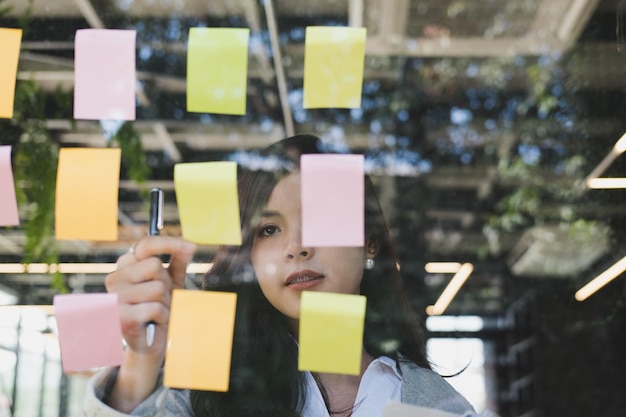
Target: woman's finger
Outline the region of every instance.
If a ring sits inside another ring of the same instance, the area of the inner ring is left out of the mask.
[[[160,280],[167,284],[171,289],[172,285],[172,280],[167,270],[163,268],[163,264],[159,258],[152,257],[132,264],[123,268],[118,269],[107,276],[105,280],[105,284],[108,290],[127,285],[132,285],[151,280]]]
[[[151,322],[156,324],[155,342],[154,346],[159,346],[165,342],[165,337],[167,326],[169,319],[169,309],[159,302],[148,302],[136,304],[124,304],[120,306],[120,316],[124,340],[136,351],[148,348],[146,341],[146,323]]]
[[[165,308],[169,308],[171,303],[171,285],[163,281],[165,280],[151,280],[130,286],[123,292],[118,293],[118,299],[120,304],[126,304],[133,305],[143,303],[157,302],[162,304]]]
[[[145,302],[147,303],[131,304],[124,304],[120,306],[120,315],[123,328],[131,334],[136,331],[138,336],[140,332],[142,337],[145,337],[145,323],[152,321],[161,324],[167,324],[169,317],[169,309],[159,302]]]
[[[134,247],[133,255],[139,260],[142,260],[150,257],[177,253],[194,255],[195,249],[195,245],[179,237],[163,236],[147,236],[139,241]]]
[[[195,244],[189,242],[183,241],[183,243],[178,251],[172,253],[168,267],[168,271],[173,283],[174,288],[184,288],[187,266],[192,259],[197,247]]]
[[[116,269],[120,270],[118,269],[124,268],[135,263],[139,261],[139,260],[134,254],[134,244],[127,252],[123,254],[117,259],[116,264]]]

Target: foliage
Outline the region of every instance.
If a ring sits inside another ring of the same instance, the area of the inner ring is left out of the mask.
[[[120,146],[123,161],[126,167],[128,177],[138,183],[144,183],[150,175],[151,171],[144,153],[140,136],[133,127],[132,123],[126,122],[120,128],[112,137],[109,143],[109,146],[116,144]]]
[[[54,235],[55,192],[56,174],[58,159],[58,147],[47,128],[45,113],[45,98],[43,93],[33,81],[20,81],[17,85],[15,96],[15,111],[14,118],[0,127],[3,134],[14,146],[14,172],[18,202],[22,210],[22,215],[26,220],[23,227],[26,235],[23,258],[23,263],[42,262],[50,264],[58,263],[59,257]],[[66,292],[67,289],[59,273],[53,273],[52,287],[60,292]]]
[[[557,148],[560,140],[572,140],[571,137],[549,138],[540,132],[534,132],[535,143],[529,143],[522,134],[517,150],[502,156],[498,162],[498,177],[501,184],[510,186],[515,185],[513,191],[502,197],[495,207],[496,211],[487,219],[482,231],[489,243],[489,249],[482,248],[481,257],[500,253],[500,235],[548,221],[557,222],[563,226],[575,229],[582,224],[593,228],[594,223],[578,219],[574,209],[574,203],[582,195],[585,159],[581,154],[560,154],[558,162],[549,161],[545,151]],[[550,116],[559,121],[570,120],[572,116],[571,111],[554,92],[553,88],[561,73],[558,59],[548,59],[528,66],[526,76],[528,84],[526,99],[518,104],[517,115],[524,118],[531,112],[535,112],[538,118],[545,119]],[[549,206],[558,208],[550,210]]]
[[[54,234],[56,175],[58,160],[59,147],[46,126],[45,95],[33,81],[19,81],[16,87],[14,116],[12,120],[0,123],[3,139],[14,146],[14,174],[18,201],[22,217],[26,219],[24,226],[26,237],[23,256],[23,263],[39,262],[54,264],[59,262],[59,256]],[[150,173],[139,135],[130,123],[125,123],[110,140],[109,145],[119,145],[122,151],[122,157],[130,178],[140,183],[145,182]],[[71,105],[70,95],[58,91],[53,97],[55,110],[63,114]],[[60,273],[54,272],[52,284],[54,289],[59,292],[66,292],[67,288]]]
[[[2,16],[9,13],[13,8],[12,6],[5,6],[1,5],[3,4],[5,0],[0,0],[0,16]]]
[[[517,155],[500,159],[498,166],[499,179],[503,183],[514,183],[519,184],[514,190],[502,198],[495,206],[496,212],[488,218],[483,228],[483,232],[489,243],[488,253],[498,254],[500,250],[499,238],[501,233],[508,233],[549,220],[573,227],[578,227],[584,220],[576,218],[576,214],[573,209],[573,204],[582,193],[581,183],[583,178],[584,158],[579,155],[575,155],[560,162],[553,170],[553,176],[545,177],[546,168],[541,166],[541,159],[531,162],[524,160],[524,156]],[[558,207],[557,211],[551,211],[547,209],[548,202]],[[480,256],[487,256],[488,252],[481,252]]]
[[[59,253],[54,234],[56,177],[58,161],[59,146],[47,127],[48,110],[45,105],[49,99],[34,81],[18,80],[16,84],[14,110],[14,117],[10,120],[0,120],[0,133],[3,143],[13,145],[13,170],[16,187],[16,195],[26,237],[23,254],[23,263],[40,262],[50,264],[59,263]],[[150,174],[150,170],[142,146],[140,137],[130,123],[124,123],[111,139],[108,146],[119,145],[122,151],[122,159],[126,167],[130,178],[140,183],[145,182]],[[72,104],[72,98],[70,93],[58,89],[51,96],[50,108],[54,109],[55,117],[62,117],[70,112]],[[53,290],[61,293],[69,291],[59,271],[51,273]],[[26,34],[34,0],[29,0],[28,7],[24,15],[19,18],[18,22]],[[4,0],[0,0],[0,17],[11,11],[12,6],[3,6]]]

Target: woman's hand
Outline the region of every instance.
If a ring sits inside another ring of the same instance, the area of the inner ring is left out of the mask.
[[[107,291],[118,295],[123,337],[127,344],[124,360],[108,402],[113,408],[127,413],[131,411],[154,391],[160,368],[164,360],[172,290],[184,287],[187,266],[196,251],[195,245],[180,238],[161,236],[150,236],[143,239],[136,244],[133,251],[122,255],[117,262],[117,269],[106,277],[105,284]],[[152,321],[156,326],[153,346],[148,346],[146,340],[146,324]],[[169,267],[164,268],[158,255],[170,255]]]

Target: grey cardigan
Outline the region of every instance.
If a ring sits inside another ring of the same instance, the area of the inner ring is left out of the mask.
[[[473,415],[474,409],[467,400],[460,394],[442,377],[429,369],[422,368],[410,362],[400,361],[400,367],[402,378],[401,399],[403,403],[444,411],[460,415]],[[193,411],[191,410],[188,390],[181,390],[169,389],[161,386],[132,412],[131,416],[152,417],[156,416],[169,417],[193,417]],[[91,381],[86,394],[82,413],[82,417],[118,417],[127,416],[105,405],[101,400],[105,396],[111,380],[116,372],[111,370],[96,375]]]

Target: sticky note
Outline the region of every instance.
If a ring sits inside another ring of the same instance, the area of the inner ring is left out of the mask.
[[[231,358],[237,296],[236,293],[203,291],[177,289],[173,290],[168,335],[168,349],[166,353],[164,369],[164,385],[172,388],[191,389],[226,392],[229,386]]]
[[[0,28],[0,118],[12,118],[14,111],[14,104],[15,90],[20,48],[22,36],[22,29]]]
[[[121,364],[123,360],[123,346],[117,294],[103,293],[87,293],[85,294],[74,294],[54,295],[53,302],[58,330],[62,364],[64,372],[75,372],[103,366],[116,366]]]
[[[237,187],[237,166],[235,162],[198,162],[194,163],[179,163],[174,166],[174,181],[182,234],[184,238],[195,243],[213,245],[225,244],[232,245],[241,245],[241,233]]]
[[[61,148],[59,155],[56,190],[55,225],[56,238],[60,240],[69,239],[76,239],[110,241],[117,240],[118,228],[118,196],[121,154],[120,149],[76,148]]]
[[[187,64],[187,111],[192,112],[201,112],[237,115],[244,115],[246,110],[247,75],[248,59],[249,28],[191,28],[189,32]]]
[[[299,332],[299,359],[298,369],[319,372],[356,375],[360,374],[366,302],[366,297],[359,295],[327,293],[322,292],[304,291],[301,297]]]
[[[364,246],[364,155],[311,154],[301,156],[301,190],[302,212],[302,243],[306,246],[329,246],[333,247]]]
[[[135,96],[136,74],[136,30],[90,29],[76,30],[75,41],[75,75],[74,98],[74,118],[89,120],[135,120],[136,101]]]
[[[19,225],[19,220],[16,197],[14,181],[11,162],[11,146],[0,146],[0,226],[10,226]]]
[[[361,104],[361,96],[363,80],[365,52],[366,28],[340,27],[314,27],[306,27],[305,40],[304,73],[303,86],[303,108],[359,108]]]

